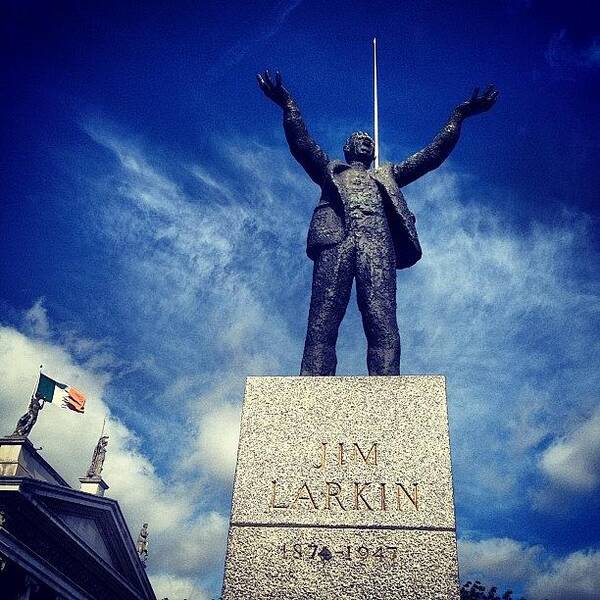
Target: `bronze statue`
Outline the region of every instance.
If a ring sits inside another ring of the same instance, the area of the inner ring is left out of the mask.
[[[10,435],[13,437],[27,437],[35,424],[37,420],[39,412],[43,407],[44,403],[44,399],[38,398],[34,395],[32,395],[27,412],[22,416],[20,418],[17,423],[14,432]]]
[[[291,153],[321,190],[321,198],[314,211],[307,238],[307,254],[314,262],[312,290],[307,332],[300,375],[335,375],[337,361],[335,348],[340,324],[346,311],[353,280],[356,280],[357,299],[368,344],[367,363],[369,375],[399,375],[400,353],[400,340],[396,318],[396,270],[410,267],[421,258],[421,249],[415,227],[415,218],[408,208],[401,189],[440,165],[447,158],[459,139],[461,124],[465,118],[489,110],[497,100],[498,92],[491,84],[481,96],[477,87],[470,98],[455,108],[446,124],[429,145],[398,164],[384,164],[374,171],[368,170],[374,158],[374,142],[366,132],[355,132],[347,140],[343,149],[346,161],[331,160],[309,134],[297,104],[283,84],[279,72],[272,78],[267,70],[257,76],[259,85],[266,96],[283,109],[283,126]]]
[[[94,450],[90,467],[87,472],[87,478],[100,478],[107,450],[109,436],[103,434],[99,439],[99,440]]]

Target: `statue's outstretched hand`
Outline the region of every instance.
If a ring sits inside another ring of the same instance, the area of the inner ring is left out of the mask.
[[[457,110],[463,117],[469,117],[489,110],[494,104],[499,94],[494,85],[489,85],[483,94],[479,97],[479,88],[475,88],[470,99],[458,105]]]
[[[267,97],[280,106],[283,107],[290,97],[289,93],[282,84],[281,74],[277,71],[273,80],[268,70],[265,70],[264,73],[257,75],[258,83],[261,89]]]

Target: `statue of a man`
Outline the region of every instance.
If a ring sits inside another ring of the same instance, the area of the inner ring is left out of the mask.
[[[90,467],[87,472],[87,477],[92,478],[97,478],[101,477],[101,473],[103,468],[103,464],[105,459],[109,437],[106,435],[102,435],[99,440],[94,450]]]
[[[458,105],[443,128],[428,146],[398,164],[385,164],[373,171],[368,170],[374,158],[374,142],[366,132],[354,132],[344,144],[345,162],[330,159],[309,134],[297,104],[283,84],[279,72],[272,78],[267,70],[257,76],[259,85],[266,96],[283,109],[283,126],[291,153],[321,190],[321,198],[315,209],[308,233],[307,254],[314,262],[312,290],[307,332],[300,375],[335,375],[337,361],[335,348],[340,324],[346,311],[353,280],[356,281],[357,300],[368,344],[367,363],[369,375],[399,375],[400,341],[396,316],[396,270],[412,266],[421,258],[421,250],[415,227],[415,218],[406,205],[401,189],[440,165],[448,156],[458,141],[462,122],[465,118],[490,110],[499,93],[492,85],[480,96],[477,87],[470,99]]]
[[[38,398],[34,395],[32,395],[27,412],[19,418],[14,431],[11,435],[14,437],[24,437],[28,436],[36,422],[38,417],[39,411],[42,410],[44,403],[44,399]]]

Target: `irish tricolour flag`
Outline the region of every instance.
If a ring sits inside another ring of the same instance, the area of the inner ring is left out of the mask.
[[[47,402],[61,402],[64,407],[79,413],[83,413],[85,405],[86,399],[85,395],[80,391],[73,387],[56,381],[50,378],[44,374],[40,373],[38,384],[35,394],[36,398],[45,400]]]

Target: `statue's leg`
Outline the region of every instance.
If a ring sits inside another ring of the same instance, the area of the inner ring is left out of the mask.
[[[21,416],[18,421],[13,435],[16,435],[21,436],[26,435],[26,427],[28,420],[28,414],[24,414],[26,415]]]
[[[340,324],[345,313],[350,295],[354,273],[354,261],[355,251],[352,238],[347,238],[335,246],[323,249],[316,258],[313,271],[312,293],[309,313],[308,326],[300,375],[335,375],[337,361],[335,348]]]
[[[394,248],[386,225],[385,230],[376,235],[363,237],[358,243],[356,271],[357,300],[368,344],[367,359],[369,375],[398,375],[400,364],[400,339],[396,315],[396,273]]]

